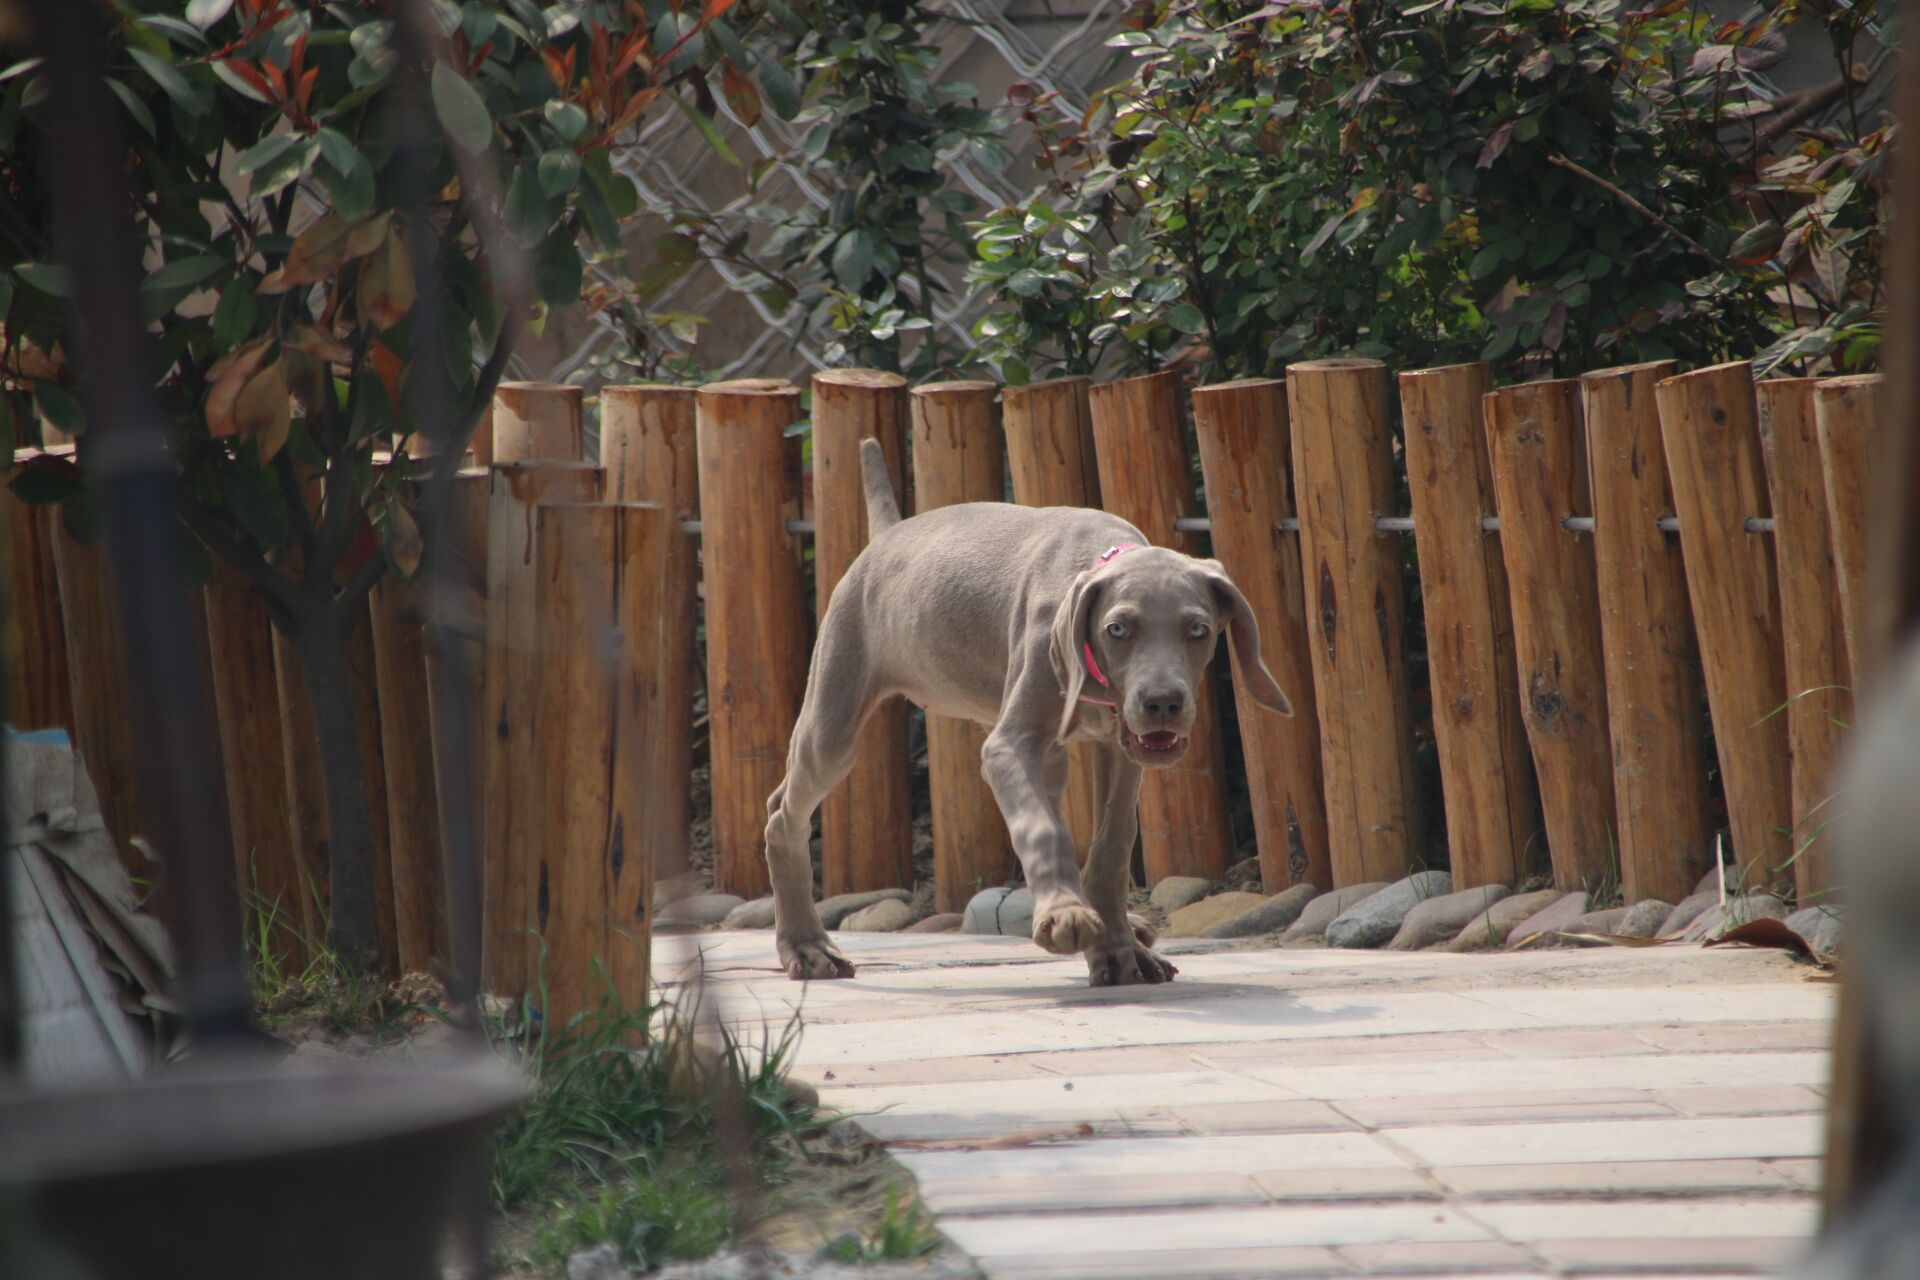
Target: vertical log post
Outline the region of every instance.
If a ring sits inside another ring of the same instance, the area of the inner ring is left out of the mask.
[[[1747,533],[1745,519],[1770,514],[1750,365],[1744,360],[1663,379],[1656,387],[1664,444],[1732,835],[1732,871],[1744,885],[1757,888],[1770,882],[1790,857],[1791,785],[1785,717],[1775,714],[1787,698],[1772,538]]]
[[[1426,631],[1435,738],[1443,789],[1454,888],[1519,884],[1527,877],[1527,849],[1539,829],[1538,794],[1520,705],[1512,613],[1500,535],[1484,529],[1481,518],[1496,511],[1496,502],[1481,400],[1492,387],[1491,369],[1486,364],[1464,364],[1401,374],[1398,381]]]
[[[908,413],[907,380],[895,373],[854,369],[816,373],[813,378],[812,419],[817,614],[825,619],[833,591],[869,539],[859,444],[867,436],[877,440],[886,454],[896,499],[901,501]],[[907,705],[894,697],[876,709],[860,732],[852,772],[826,797],[821,810],[822,890],[825,895],[912,885],[912,806],[907,741]]]
[[[387,801],[386,820],[397,962],[401,972],[429,972],[434,959],[445,957],[444,883],[441,875],[439,814],[427,689],[423,616],[417,588],[392,572],[375,587],[370,600],[372,639],[379,713],[381,758]]]
[[[1290,443],[1285,381],[1279,379],[1246,379],[1195,389],[1192,400],[1214,552],[1250,604],[1259,622],[1265,663],[1293,704],[1294,717],[1282,717],[1244,697],[1238,699],[1239,719],[1264,888],[1271,893],[1301,882],[1331,888],[1319,736],[1298,548],[1278,522],[1294,513],[1289,471]]]
[[[600,453],[608,502],[656,504],[679,520],[699,517],[694,391],[690,388],[662,385],[605,387],[601,394]],[[656,810],[649,815],[655,851],[653,874],[661,879],[688,869],[696,661],[696,593],[699,576],[698,541],[684,535],[670,545],[663,602],[664,653],[660,666],[662,717],[647,767],[664,780]]]
[[[1628,902],[1653,898],[1677,904],[1712,866],[1712,840],[1699,713],[1701,694],[1696,646],[1679,541],[1659,528],[1658,520],[1673,513],[1653,387],[1678,369],[1670,360],[1595,372],[1580,379],[1595,522],[1594,555],[1601,620],[1622,886]]]
[[[1556,885],[1564,890],[1595,889],[1617,871],[1613,780],[1598,596],[1591,543],[1562,527],[1566,517],[1591,514],[1578,383],[1568,379],[1528,383],[1487,394],[1483,401],[1504,558],[1511,587],[1520,700],[1539,782],[1543,816]]]
[[[9,495],[4,498],[4,528],[0,533],[4,540],[4,650],[7,722],[20,729],[69,728],[74,723],[65,634],[50,531],[41,510]]]
[[[1395,513],[1386,369],[1378,360],[1334,359],[1293,364],[1287,371],[1302,562],[1317,705],[1325,710],[1319,730],[1334,886],[1399,879],[1426,853],[1412,754],[1412,723],[1405,657],[1404,607],[1398,538],[1379,534],[1373,519]]]
[[[1098,470],[1088,404],[1089,378],[1068,377],[1002,389],[1002,409],[1008,470],[1015,503],[1035,507],[1100,507]],[[1064,815],[1082,863],[1095,831],[1094,746],[1086,742],[1069,745],[1069,779],[1063,802]]]
[[[799,443],[784,433],[800,415],[799,390],[781,380],[749,379],[709,384],[696,391],[696,415],[707,629],[714,884],[716,891],[754,899],[769,892],[765,844],[768,798],[784,776],[787,750],[805,689],[809,613],[805,599],[801,545],[785,524],[800,515]]]
[[[489,470],[471,467],[456,474],[449,493],[442,536],[450,540],[458,572],[455,580],[441,588],[449,593],[451,644],[461,646],[461,667],[467,678],[463,692],[467,728],[465,792],[475,853],[474,873],[484,884],[484,850],[487,844],[483,823],[486,809],[485,781],[492,727],[484,711],[484,676],[486,665],[488,536],[491,478]],[[436,780],[445,774],[450,746],[438,736],[444,713],[432,668],[445,657],[438,649],[429,647],[425,655],[430,720],[433,727],[433,764]],[[482,902],[481,883],[471,887],[472,902]],[[442,806],[448,797],[436,796]]]
[[[583,394],[581,387],[549,382],[502,382],[497,386],[491,412],[491,458],[492,462],[557,461],[575,462],[584,459]]]
[[[375,908],[379,934],[381,971],[391,977],[399,977],[398,939],[394,893],[394,877],[388,816],[390,812],[370,608],[364,600],[353,620],[348,639],[351,695],[354,701],[365,788],[370,819],[369,832],[374,869]]]
[[[600,469],[582,462],[498,462],[492,469],[487,527],[486,642],[483,687],[483,719],[487,741],[484,775],[483,968],[488,990],[514,999],[526,991],[531,974],[535,840],[531,813],[546,764],[534,752],[534,716],[541,657],[536,647],[538,560],[536,554],[536,509],[545,502],[591,502],[599,497]]]
[[[330,890],[328,822],[315,719],[298,656],[290,640],[276,627],[271,640],[278,703],[286,821],[300,888],[298,918],[308,938],[321,939],[326,933],[325,912]]]
[[[1192,513],[1194,494],[1179,405],[1179,373],[1166,371],[1091,387],[1089,397],[1105,509],[1138,527],[1150,544],[1194,554],[1200,550],[1196,537],[1176,531],[1175,521]],[[1141,849],[1148,885],[1177,874],[1219,879],[1234,856],[1234,843],[1225,791],[1224,753],[1210,688],[1196,689],[1197,712],[1185,763],[1144,773],[1139,804]]]
[[[545,948],[543,1013],[548,1025],[560,1025],[596,1005],[609,988],[629,1010],[645,1004],[652,871],[645,805],[665,782],[643,767],[647,734],[655,727],[667,537],[681,537],[671,514],[654,505],[542,504],[536,512],[536,645],[540,654],[535,732],[539,760],[536,924]]]
[[[1866,601],[1869,530],[1869,499],[1873,492],[1881,378],[1880,374],[1842,376],[1821,381],[1813,394],[1833,553],[1845,634],[1849,673],[1860,671],[1860,636],[1870,611]]]
[[[978,888],[1007,883],[1014,860],[1004,819],[981,771],[985,731],[969,722],[928,713],[926,723],[935,864],[936,910],[961,911]],[[912,459],[916,512],[922,513],[957,503],[1003,499],[1005,478],[992,382],[952,381],[922,385],[911,392]]]
[[[1846,742],[1844,726],[1853,722],[1845,627],[1841,609],[1815,405],[1819,380],[1808,377],[1765,380],[1756,385],[1759,429],[1775,521],[1774,546],[1779,575],[1781,619],[1789,703],[1786,713],[1792,777],[1793,873],[1799,900],[1806,904],[1836,885],[1827,842],[1818,838]]]
[[[44,534],[51,545],[65,632],[66,667],[69,674],[73,736],[95,787],[107,829],[121,846],[141,832],[138,810],[136,748],[127,711],[130,699],[119,649],[122,639],[133,634],[122,624],[104,545],[82,545],[65,530],[58,508],[43,508]]]
[[[230,824],[246,937],[269,948],[273,960],[290,976],[299,974],[307,955],[302,905],[308,890],[297,860],[286,812],[279,703],[273,662],[272,623],[263,604],[241,570],[216,557],[211,582],[204,592],[215,709],[225,765]]]

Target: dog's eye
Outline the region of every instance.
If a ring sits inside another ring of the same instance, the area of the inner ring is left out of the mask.
[[[1211,633],[1211,629],[1207,623],[1196,620],[1189,625],[1188,632],[1189,638],[1197,640],[1208,638]]]
[[[1116,639],[1125,639],[1129,633],[1129,629],[1126,623],[1118,621],[1107,624],[1106,630],[1109,635]]]

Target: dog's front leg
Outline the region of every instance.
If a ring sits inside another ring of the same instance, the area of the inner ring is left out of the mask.
[[[995,796],[1034,899],[1033,940],[1048,951],[1064,955],[1077,954],[1098,943],[1103,931],[1101,918],[1084,896],[1072,837],[1047,785],[1045,762],[1052,735],[1034,728],[1013,726],[1004,721],[989,734],[982,752],[983,774]]]
[[[1090,986],[1155,984],[1172,980],[1178,970],[1151,950],[1152,931],[1126,910],[1132,851],[1138,831],[1138,800],[1142,769],[1113,748],[1103,745],[1095,755],[1096,833],[1090,847],[1084,875],[1086,893],[1102,919],[1103,931],[1100,941],[1086,951]]]

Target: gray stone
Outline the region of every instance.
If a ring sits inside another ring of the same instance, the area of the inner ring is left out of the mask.
[[[711,893],[674,901],[657,910],[655,916],[656,928],[694,928],[721,923],[737,907],[743,905],[744,900],[736,895]]]
[[[888,898],[849,914],[840,922],[839,929],[846,932],[894,932],[902,929],[912,922],[912,909],[909,904],[896,899]]]
[[[1675,906],[1655,935],[1659,939],[1668,939],[1678,936],[1706,911],[1719,907],[1719,896],[1717,890],[1694,893]]]
[[[1210,938],[1231,938],[1255,936],[1285,929],[1295,922],[1317,891],[1312,884],[1300,884],[1267,898],[1259,905],[1210,927],[1202,936]]]
[[[730,912],[722,922],[723,927],[730,929],[762,929],[771,928],[775,922],[774,901],[771,895],[745,902]]]
[[[1461,952],[1494,949],[1503,946],[1517,926],[1540,910],[1559,900],[1562,895],[1558,890],[1546,889],[1502,899],[1463,926],[1447,946],[1448,951]]]
[[[1695,885],[1691,896],[1706,893],[1712,893],[1717,903],[1721,887],[1720,871],[1717,867],[1711,866]],[[1730,897],[1738,891],[1738,867],[1729,866],[1726,888]]]
[[[1625,907],[1616,907],[1586,913],[1578,917],[1560,931],[1565,934],[1617,935],[1619,922],[1624,919],[1629,909]],[[1566,945],[1606,945],[1601,943],[1590,943],[1564,937],[1559,940]]]
[[[1210,889],[1210,882],[1204,878],[1188,876],[1170,876],[1155,885],[1149,895],[1149,902],[1164,913],[1170,914],[1206,897]]]
[[[1189,904],[1170,914],[1163,935],[1171,938],[1204,936],[1211,927],[1262,905],[1266,900],[1261,894],[1235,892],[1223,893]]]
[[[1588,905],[1588,895],[1583,892],[1566,893],[1549,905],[1515,926],[1507,944],[1507,949],[1536,949],[1560,945],[1553,932],[1568,927],[1575,920],[1586,914]]]
[[[1503,884],[1477,887],[1430,898],[1413,906],[1388,945],[1389,950],[1416,950],[1452,939],[1470,921],[1510,894],[1511,890]]]
[[[688,872],[681,875],[656,881],[654,889],[655,912],[665,905],[704,894],[708,891],[704,882]]]
[[[1785,923],[1803,938],[1818,955],[1829,956],[1838,952],[1842,925],[1842,908],[1837,904],[1822,904],[1803,908],[1786,917]]]
[[[925,918],[907,926],[904,932],[913,933],[938,933],[959,931],[964,918],[961,913],[939,913]]]
[[[1672,905],[1657,899],[1647,899],[1630,907],[1614,931],[1623,936],[1637,938],[1654,938],[1673,910]]]
[[[1424,871],[1403,879],[1349,908],[1328,925],[1326,934],[1329,945],[1340,948],[1377,948],[1392,938],[1413,908],[1428,899],[1451,894],[1451,875],[1443,871]]]
[[[1775,896],[1768,893],[1729,898],[1725,906],[1714,906],[1701,914],[1678,935],[1682,941],[1711,941],[1739,925],[1760,919],[1782,919],[1788,914],[1785,904]]]
[[[967,904],[961,929],[963,933],[1031,937],[1034,906],[1031,890],[1000,887],[980,890]]]
[[[629,1280],[630,1274],[622,1261],[618,1250],[613,1244],[602,1244],[590,1249],[579,1251],[569,1255],[565,1264],[566,1280]]]
[[[824,927],[830,930],[837,928],[846,917],[861,909],[883,900],[911,901],[911,895],[904,889],[891,888],[878,890],[837,895],[826,899],[817,904],[816,910]]]
[[[1328,925],[1344,911],[1375,893],[1388,887],[1386,882],[1368,882],[1321,894],[1309,901],[1299,917],[1283,936],[1282,941],[1310,936],[1324,935]]]

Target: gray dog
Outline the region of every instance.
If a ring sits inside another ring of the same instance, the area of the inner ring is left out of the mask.
[[[831,945],[813,904],[808,832],[816,807],[852,766],[859,729],[882,700],[902,694],[929,711],[988,726],[982,764],[1035,900],[1032,938],[1050,953],[1086,955],[1092,986],[1165,982],[1177,971],[1150,949],[1152,934],[1125,910],[1142,767],[1170,767],[1184,757],[1207,665],[1223,628],[1229,634],[1241,684],[1263,706],[1291,715],[1289,702],[1261,660],[1259,632],[1248,603],[1218,563],[1147,545],[1138,529],[1097,510],[974,502],[901,519],[877,442],[866,440],[861,454],[871,540],[835,590],[819,634],[783,780],[770,798],[766,843],[775,903],[777,952],[792,979],[849,977],[855,970]],[[1094,769],[1097,824],[1083,878],[1061,809],[1070,740],[1098,743]]]

